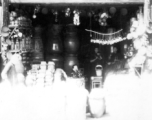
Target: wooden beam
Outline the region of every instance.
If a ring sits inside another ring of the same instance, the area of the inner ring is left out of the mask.
[[[9,0],[1,0],[2,4],[3,12],[2,11],[3,17],[3,26],[8,26],[9,22]]]
[[[76,4],[74,3],[79,4],[95,4],[93,3],[98,4],[143,4],[144,2],[144,0],[10,0],[10,3],[14,3],[27,4],[54,4],[52,3],[57,4],[62,4],[60,3],[69,4]]]

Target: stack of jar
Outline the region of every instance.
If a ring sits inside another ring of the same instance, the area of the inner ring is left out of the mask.
[[[45,61],[41,61],[41,63],[39,64],[34,64],[33,63],[32,68],[28,73],[28,74],[26,78],[26,85],[28,86],[32,86],[34,85],[43,87],[47,86],[51,86],[54,78],[55,67],[55,63],[50,61],[49,60],[48,65]]]
[[[30,68],[30,64],[32,60],[31,57],[32,59],[32,53],[30,52],[25,51],[25,53],[23,50],[21,56],[22,54],[22,61],[24,65],[26,71],[28,71]]]
[[[40,68],[37,72],[37,76],[36,85],[40,86],[44,86],[44,82],[45,78],[46,68],[47,66],[45,61],[42,61],[40,65]]]
[[[62,27],[63,29],[62,25],[56,24],[52,24],[54,25],[49,25],[48,28],[47,35],[46,33],[47,39],[47,45],[46,43],[47,50],[46,57],[46,61],[51,61],[55,62],[56,68],[63,68],[63,54],[62,56],[63,52],[63,44],[62,40],[63,42],[62,35]]]
[[[78,31],[77,27],[72,24],[70,24],[66,26],[66,31],[64,41],[65,54],[64,61],[64,69],[68,76],[72,75],[71,74],[72,66],[76,64],[79,65],[79,62],[77,57],[79,49],[79,40]]]

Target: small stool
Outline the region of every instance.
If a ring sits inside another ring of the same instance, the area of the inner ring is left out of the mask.
[[[102,77],[98,77],[94,76],[96,77],[92,76],[91,79],[91,86],[92,90],[94,88],[102,88]]]

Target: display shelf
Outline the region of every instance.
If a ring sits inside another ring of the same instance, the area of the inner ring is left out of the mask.
[[[16,27],[20,29],[32,29],[32,26],[26,26],[14,25],[10,25],[7,27],[11,28],[15,28]]]

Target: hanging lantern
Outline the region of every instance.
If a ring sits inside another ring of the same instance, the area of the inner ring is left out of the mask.
[[[36,14],[37,13],[40,11],[40,5],[36,5],[35,9],[34,10],[33,18],[35,19],[37,17]]]
[[[126,16],[128,12],[126,8],[122,8],[121,11],[121,15],[125,16],[125,14]]]
[[[56,10],[52,10],[53,15],[55,15],[55,22],[58,22],[58,11]]]
[[[116,12],[116,8],[115,7],[111,7],[109,11],[111,14],[115,14]]]
[[[47,8],[43,8],[42,10],[42,14],[48,14],[48,9]]]

